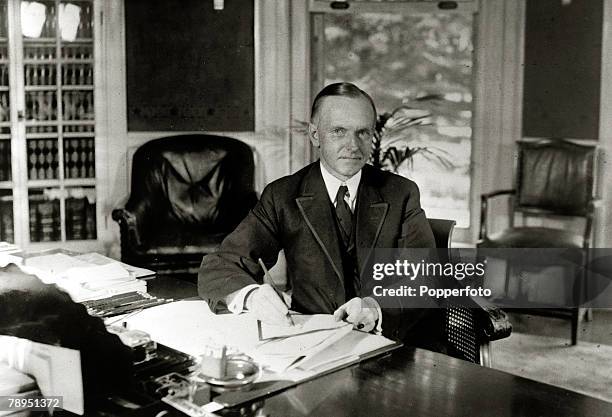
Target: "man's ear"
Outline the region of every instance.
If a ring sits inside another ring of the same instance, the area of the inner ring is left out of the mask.
[[[313,123],[309,123],[308,129],[309,137],[310,140],[313,145],[313,146],[318,147],[320,146],[318,129],[317,128]]]

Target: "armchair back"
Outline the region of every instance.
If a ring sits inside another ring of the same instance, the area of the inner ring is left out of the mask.
[[[201,134],[188,134],[155,139],[140,146],[133,155],[130,195],[124,209],[113,211],[113,218],[120,223],[122,230],[122,260],[157,270],[160,265],[173,269],[173,263],[179,265],[189,256],[192,269],[197,269],[202,256],[216,249],[223,238],[235,228],[253,206],[257,199],[254,187],[254,160],[251,148],[239,140],[227,137]]]

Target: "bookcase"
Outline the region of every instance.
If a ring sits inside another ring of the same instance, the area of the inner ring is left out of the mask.
[[[0,0],[0,239],[16,243],[25,248],[60,242],[86,243],[97,239],[96,138],[95,92],[94,83],[96,72],[94,28],[94,0]]]

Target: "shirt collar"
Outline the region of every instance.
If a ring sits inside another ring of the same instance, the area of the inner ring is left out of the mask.
[[[361,169],[352,177],[345,181],[342,181],[334,176],[326,169],[322,163],[319,163],[323,179],[331,202],[335,203],[336,196],[339,188],[343,184],[347,186],[349,195],[348,203],[352,210],[354,210],[358,187],[359,186],[362,173]]]

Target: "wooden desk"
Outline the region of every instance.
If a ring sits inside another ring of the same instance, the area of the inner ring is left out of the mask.
[[[430,416],[434,417],[453,416],[487,417],[522,416],[578,416],[593,417],[612,416],[612,404],[564,389],[526,379],[421,349],[403,348],[389,355],[364,362],[300,385],[266,399],[235,410],[224,410],[218,414],[225,416],[269,416],[273,417],[332,416],[336,417],[383,416]],[[195,283],[173,277],[160,276],[148,285],[154,294],[163,297],[182,298],[197,296],[197,287]],[[169,415],[182,415],[173,412]]]
[[[430,416],[434,417],[453,416],[486,417],[523,416],[612,416],[612,404],[564,389],[526,379],[421,349],[403,348],[389,355],[359,364],[300,385],[262,401],[256,406],[259,410],[253,413],[253,406],[244,407],[241,414],[240,410],[226,411],[220,414],[230,416],[245,415],[290,416],[332,416],[336,417],[381,416]]]

